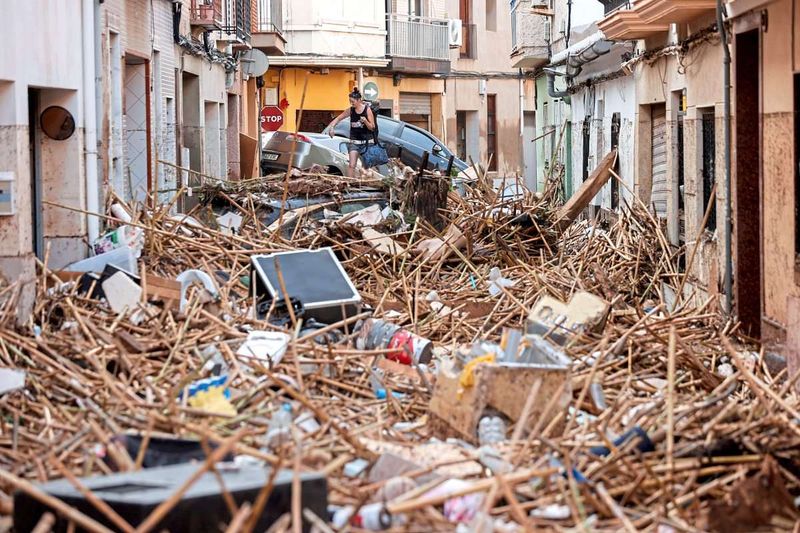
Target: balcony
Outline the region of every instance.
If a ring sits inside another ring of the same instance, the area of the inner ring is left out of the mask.
[[[716,0],[642,0],[636,3],[635,10],[640,13],[643,19],[649,23],[686,23],[695,18],[715,12],[716,8]]]
[[[190,7],[190,25],[202,28],[207,31],[218,30],[222,28],[223,21],[222,12],[222,0],[192,0]]]
[[[450,70],[450,51],[448,25],[447,19],[435,19],[391,13],[387,17],[387,56],[391,57],[390,69],[397,71],[416,72],[434,74],[447,74]]]
[[[257,13],[255,14],[252,32],[252,46],[260,50],[268,55],[286,55],[286,40],[283,33],[283,25],[282,0],[258,0],[257,9]]]
[[[683,24],[699,17],[713,14],[716,8],[716,0],[637,0],[633,2],[621,2],[617,0],[601,0],[606,7],[607,16],[598,23],[599,28],[603,31],[607,38],[613,40],[630,40],[643,39],[661,33],[667,32],[671,23]],[[619,9],[625,7],[629,9]]]
[[[522,0],[515,3],[511,11],[512,25],[512,47],[511,58],[513,68],[522,68],[533,69],[547,64],[549,60],[548,47],[548,41],[551,23],[551,17],[532,12],[532,2],[528,0]]]
[[[248,48],[251,38],[252,25],[251,8],[251,4],[250,0],[224,0],[222,22],[220,30],[219,40],[231,42],[234,48],[243,46]]]

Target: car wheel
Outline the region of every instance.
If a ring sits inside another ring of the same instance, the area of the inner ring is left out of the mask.
[[[329,166],[327,170],[328,174],[339,176],[343,176],[344,175],[342,171],[337,167],[333,166]]]

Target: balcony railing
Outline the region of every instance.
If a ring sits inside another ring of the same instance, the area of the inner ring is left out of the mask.
[[[249,42],[251,35],[251,28],[252,24],[250,0],[225,0],[225,6],[221,31],[229,36],[234,37],[241,42]]]
[[[392,13],[387,16],[387,27],[389,31],[387,55],[395,57],[414,58],[445,61],[449,61],[448,21],[443,19],[433,19]]]
[[[604,14],[608,15],[617,10],[622,9],[631,9],[631,0],[599,0],[604,6]]]
[[[222,28],[222,0],[192,0],[190,7],[190,24],[194,26],[199,26],[209,30],[214,30]]]
[[[258,8],[256,28],[253,31],[263,33],[283,33],[282,0],[258,0]]]

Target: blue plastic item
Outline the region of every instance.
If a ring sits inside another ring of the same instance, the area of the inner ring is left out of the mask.
[[[613,441],[614,446],[618,448],[634,438],[638,438],[637,450],[643,453],[654,451],[655,447],[645,431],[639,426],[635,426]],[[604,456],[608,455],[612,452],[608,447],[602,446],[598,446],[590,449],[590,453],[599,456]]]

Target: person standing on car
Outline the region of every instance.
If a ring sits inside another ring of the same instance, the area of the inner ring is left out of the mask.
[[[359,157],[366,153],[370,143],[374,142],[375,118],[370,106],[364,101],[357,87],[349,94],[350,108],[344,111],[329,124],[329,135],[333,138],[335,126],[349,115],[350,129],[348,148],[349,156],[349,177],[355,177],[355,170]]]

